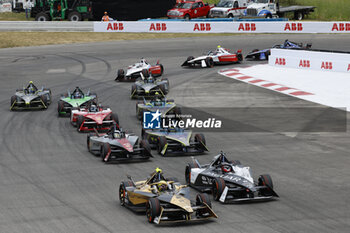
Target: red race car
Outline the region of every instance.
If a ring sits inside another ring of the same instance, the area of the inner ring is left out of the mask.
[[[174,7],[176,8],[171,9],[167,12],[167,16],[169,19],[174,18],[182,18],[188,20],[192,18],[205,17],[209,17],[209,15],[210,9],[214,7],[214,6],[206,4],[204,4],[202,0],[196,0],[190,1],[192,0],[188,0],[181,3],[179,3]]]
[[[99,106],[93,104],[85,108],[76,108],[72,109],[71,114],[71,121],[72,125],[77,127],[78,132],[92,131],[95,129],[100,132],[109,130],[115,123],[119,128],[119,120],[117,114],[112,112],[110,108]]]

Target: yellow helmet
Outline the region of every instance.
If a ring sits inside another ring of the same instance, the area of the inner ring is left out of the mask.
[[[167,182],[163,180],[162,180],[158,182],[157,187],[158,185],[158,190],[161,191],[163,191],[167,189]]]
[[[155,95],[159,95],[159,92],[156,92]]]
[[[33,84],[33,81],[29,81],[30,84]]]
[[[217,48],[221,48],[221,45],[218,45]]]
[[[157,167],[155,170],[157,174],[158,172],[161,173],[162,173],[162,170],[161,169]]]

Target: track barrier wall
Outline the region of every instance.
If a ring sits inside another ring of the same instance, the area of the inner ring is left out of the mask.
[[[302,69],[306,70],[310,69],[313,70],[328,71],[343,72],[350,73],[350,53],[325,52],[321,51],[284,49],[271,49],[271,54],[269,57],[269,65],[279,67],[284,67]]]
[[[192,21],[185,22],[153,21],[113,21],[109,22],[94,22],[94,32],[134,32],[179,33],[350,33],[350,22],[294,22],[290,21],[284,22],[190,22]]]

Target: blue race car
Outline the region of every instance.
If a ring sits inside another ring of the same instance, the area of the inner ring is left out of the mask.
[[[255,49],[246,56],[246,59],[265,60],[268,60],[268,57],[271,53],[271,48],[267,49],[261,50],[258,49]],[[311,43],[306,44],[304,47],[302,43],[300,43],[292,42],[288,40],[286,40],[283,44],[275,45],[272,48],[292,49],[310,49],[312,45]]]

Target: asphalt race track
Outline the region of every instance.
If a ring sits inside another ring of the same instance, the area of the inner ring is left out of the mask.
[[[233,49],[243,49],[244,56],[251,49],[268,47],[288,39],[299,42],[312,42],[314,48],[323,48],[350,51],[350,35],[270,35],[188,38],[68,45],[7,49],[0,49],[1,116],[0,121],[1,147],[0,160],[0,233],[54,233],[58,232],[77,233],[134,232],[150,233],[157,232],[222,232],[264,232],[268,233],[283,232],[350,232],[350,208],[348,198],[350,187],[349,133],[291,133],[269,132],[248,132],[204,133],[210,152],[196,157],[200,162],[207,162],[222,149],[233,159],[239,159],[242,163],[250,166],[255,177],[266,172],[272,176],[276,192],[280,195],[280,199],[272,202],[231,205],[213,204],[213,208],[220,218],[209,222],[158,226],[147,223],[145,215],[134,213],[119,205],[118,194],[119,183],[129,174],[137,180],[145,177],[160,166],[168,177],[177,177],[184,183],[184,170],[191,157],[160,157],[154,150],[154,157],[150,162],[125,164],[103,164],[100,159],[88,153],[86,146],[86,135],[78,133],[70,124],[68,118],[57,118],[57,101],[61,93],[76,86],[96,92],[100,101],[118,113],[122,128],[140,135],[141,127],[135,116],[135,101],[129,99],[131,83],[115,83],[115,70],[130,65],[144,57],[154,64],[159,58],[165,67],[165,75],[170,81],[170,92],[168,96],[182,106],[211,107],[268,107],[275,106],[283,108],[314,106],[318,105],[240,82],[218,75],[217,70],[223,67],[208,69],[184,69],[179,66],[190,55],[199,55],[208,50],[215,49],[217,44]],[[45,111],[33,111],[13,112],[9,110],[10,96],[30,80],[39,86],[44,85],[53,91],[53,104]],[[244,61],[241,67],[255,63]],[[191,190],[194,198],[197,191]]]

